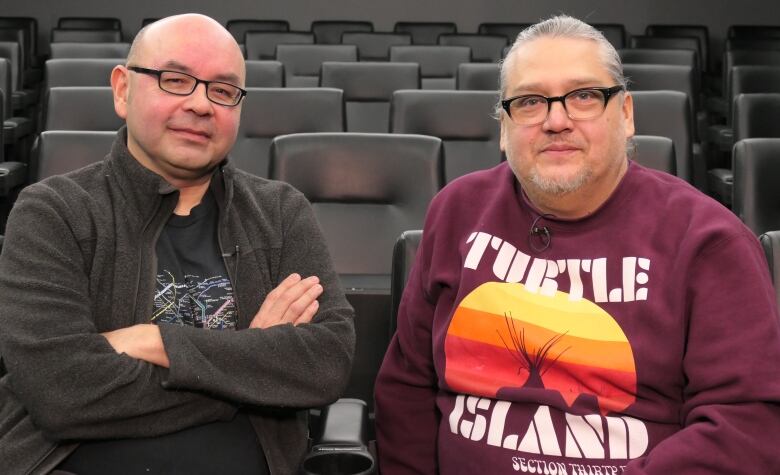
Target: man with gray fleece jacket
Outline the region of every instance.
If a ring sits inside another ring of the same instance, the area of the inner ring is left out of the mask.
[[[23,190],[10,216],[0,266],[0,466],[2,473],[257,473],[294,474],[307,447],[306,409],[335,401],[347,382],[354,349],[353,311],[344,296],[310,206],[302,194],[283,183],[261,179],[235,169],[225,157],[236,140],[245,75],[244,62],[237,44],[226,30],[209,17],[189,13],[154,22],[137,35],[125,65],[115,67],[111,77],[116,112],[127,121],[105,161],[65,175],[50,178]]]

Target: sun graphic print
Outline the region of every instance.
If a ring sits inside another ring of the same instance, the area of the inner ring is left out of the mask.
[[[596,397],[601,415],[626,409],[636,398],[636,372],[632,349],[624,333],[613,317],[596,304],[586,299],[571,300],[565,292],[547,296],[528,291],[523,284],[491,282],[483,284],[463,299],[453,315],[445,341],[445,379],[452,391],[512,401],[514,393],[530,388],[557,390],[570,407],[582,394]]]

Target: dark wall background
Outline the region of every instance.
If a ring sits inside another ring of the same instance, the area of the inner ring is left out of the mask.
[[[223,23],[234,18],[287,19],[294,30],[307,30],[312,20],[327,19],[348,19],[373,21],[376,31],[390,31],[396,21],[454,21],[461,32],[474,32],[480,22],[532,22],[556,13],[566,13],[591,22],[610,22],[623,23],[630,34],[641,34],[648,23],[706,24],[717,52],[717,43],[724,38],[727,27],[731,24],[780,24],[777,0],[623,0],[546,0],[542,1],[516,0],[294,0],[132,0],[121,2],[106,0],[0,0],[0,16],[32,16],[38,19],[41,34],[40,43],[47,51],[48,37],[47,33],[60,16],[102,16],[117,17],[122,20],[125,35],[129,40],[140,27],[143,18],[165,16],[177,13],[198,12],[211,16]]]

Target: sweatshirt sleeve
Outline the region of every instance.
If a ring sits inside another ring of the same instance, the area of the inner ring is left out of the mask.
[[[659,443],[646,456],[628,464],[625,474],[714,473],[743,474],[780,473],[780,460],[776,435],[780,433],[780,337],[777,310],[764,256],[754,236],[745,230],[737,235],[708,247],[700,254],[687,279],[689,288],[689,315],[687,345],[683,363],[687,384],[684,390],[684,404],[680,414],[683,429]]]
[[[399,474],[438,474],[437,449],[438,429],[440,417],[435,403],[438,387],[432,352],[432,329],[435,307],[428,299],[424,288],[425,270],[430,268],[429,247],[433,233],[427,227],[399,307],[396,333],[391,342],[378,375],[375,387],[377,446],[380,470],[384,473]]]
[[[294,326],[290,324],[278,325],[265,329],[245,329],[237,331],[208,331],[179,325],[160,325],[161,333],[171,365],[165,387],[205,391],[246,405],[302,408],[322,406],[336,400],[344,390],[350,374],[355,342],[353,310],[346,300],[338,276],[333,268],[325,240],[319,228],[310,205],[301,194],[295,192],[284,207],[283,214],[287,218],[282,239],[278,275],[280,280],[294,272],[305,276],[318,275],[324,290],[319,299],[319,309],[310,323]]]
[[[82,246],[90,246],[77,237],[67,217],[84,210],[75,210],[44,184],[31,186],[22,193],[9,217],[0,263],[0,351],[8,373],[6,379],[8,387],[23,405],[37,427],[48,437],[54,439],[94,439],[161,435],[204,423],[231,418],[237,409],[230,403],[198,392],[165,390],[162,385],[167,376],[168,370],[117,353],[95,327],[90,301],[89,264],[84,257]]]

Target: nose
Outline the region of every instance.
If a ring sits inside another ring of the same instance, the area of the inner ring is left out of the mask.
[[[190,110],[198,115],[209,115],[213,113],[213,103],[208,98],[206,84],[196,84],[195,90],[188,96],[185,102],[185,109]]]
[[[572,121],[569,117],[562,101],[556,101],[550,103],[548,115],[542,125],[544,131],[555,133],[570,129],[572,126]]]

